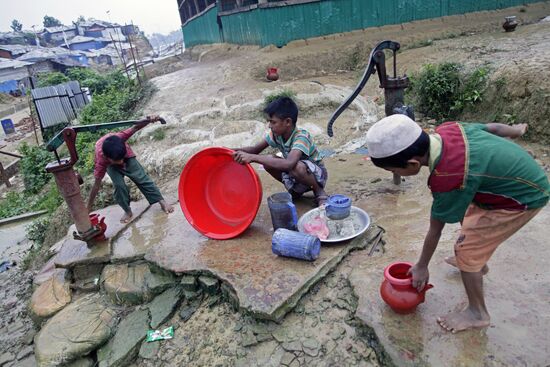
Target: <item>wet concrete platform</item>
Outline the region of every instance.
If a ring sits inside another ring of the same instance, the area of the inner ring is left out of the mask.
[[[123,214],[122,210],[116,205],[94,211],[104,217],[107,224],[107,228],[105,234],[106,240],[97,242],[92,246],[88,246],[85,242],[73,239],[71,234],[74,230],[74,225],[70,228],[66,239],[53,261],[56,267],[71,268],[75,266],[110,262],[112,242],[117,236],[128,224],[120,223],[120,218]],[[130,223],[137,221],[142,214],[149,206],[147,200],[140,200],[140,201],[132,203],[131,207],[134,215]]]
[[[116,263],[125,263],[136,260],[143,259],[148,249],[176,235],[169,229],[176,228],[186,220],[183,216],[177,200],[177,193],[166,195],[166,200],[174,206],[176,213],[168,215],[162,211],[159,205],[153,205],[140,216],[139,220],[129,225],[121,231],[113,242],[111,262]]]
[[[354,269],[350,277],[350,281],[360,302],[356,314],[365,324],[373,329],[386,352],[385,356],[399,366],[546,366],[550,360],[549,308],[550,296],[550,273],[547,268],[550,251],[548,244],[550,211],[548,206],[520,231],[499,247],[489,262],[490,271],[484,279],[487,306],[492,317],[491,327],[452,334],[440,328],[435,318],[459,309],[467,304],[459,271],[445,263],[442,259],[453,254],[453,246],[460,228],[458,224],[445,226],[441,240],[430,264],[430,281],[435,287],[426,293],[426,302],[418,307],[416,313],[409,315],[396,315],[382,300],[379,293],[384,267],[394,261],[417,261],[429,223],[431,195],[426,186],[427,173],[409,178],[399,188],[391,185],[384,172],[369,166],[347,177],[343,171],[339,178],[342,182],[336,185],[355,193],[356,205],[366,210],[377,223],[386,229],[386,252],[370,258],[364,250],[351,255],[350,262]],[[366,195],[356,188],[362,180],[371,193]],[[382,178],[381,182],[369,184],[376,176]]]
[[[322,246],[321,253],[317,261],[311,262],[275,256],[271,250],[271,237],[273,233],[267,202],[267,196],[284,189],[282,185],[277,183],[262,170],[258,170],[261,178],[264,192],[263,200],[257,216],[250,228],[237,238],[223,241],[210,240],[194,230],[185,219],[178,204],[173,214],[168,216],[145,213],[141,221],[134,224],[115,242],[115,261],[121,258],[123,251],[128,257],[132,246],[137,248],[134,253],[139,253],[148,248],[145,259],[161,267],[177,273],[203,273],[212,274],[226,282],[235,294],[240,308],[260,318],[277,320],[284,316],[310,287],[338,264],[351,250],[366,247],[370,240],[378,233],[375,229],[352,241],[336,244],[326,244]],[[296,203],[299,215],[311,209],[313,200],[305,198]]]

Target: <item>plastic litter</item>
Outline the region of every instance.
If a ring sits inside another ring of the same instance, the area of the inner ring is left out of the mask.
[[[330,235],[329,229],[325,215],[324,210],[322,210],[320,215],[315,217],[308,222],[303,225],[305,232],[322,240],[326,240]]]
[[[0,273],[4,272],[13,267],[17,264],[16,263],[12,261],[2,261],[0,264]]]
[[[174,330],[173,325],[169,327],[162,330],[148,330],[147,333],[146,341],[148,342],[152,342],[162,340],[172,339],[174,335]]]

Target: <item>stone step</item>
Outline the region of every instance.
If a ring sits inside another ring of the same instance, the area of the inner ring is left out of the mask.
[[[29,307],[30,311],[30,315],[34,322],[39,325],[45,320],[51,317],[62,309],[71,302],[71,294],[70,283],[67,279],[68,271],[64,269],[55,269],[53,272],[51,277],[37,288],[32,295]]]
[[[104,304],[99,294],[89,294],[67,306],[46,322],[42,329],[35,337],[35,355],[38,366],[53,366],[66,364],[90,353],[106,342],[111,336],[116,323],[116,314],[114,310]]]

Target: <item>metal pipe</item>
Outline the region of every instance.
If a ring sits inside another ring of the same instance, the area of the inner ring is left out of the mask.
[[[54,150],[54,154],[56,158],[58,164],[61,164],[61,161],[59,156],[57,150]]]
[[[23,158],[22,156],[17,154],[3,151],[0,151],[0,154],[2,154],[10,156],[17,158]]]
[[[88,210],[81,195],[80,189],[76,173],[72,167],[73,166],[67,166],[56,168],[58,165],[56,161],[47,165],[46,169],[53,174],[60,193],[66,202],[72,217],[75,223],[76,228],[79,234],[83,234],[92,231],[93,229],[89,216]]]

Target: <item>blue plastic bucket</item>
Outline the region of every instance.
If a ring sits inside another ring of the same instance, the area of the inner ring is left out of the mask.
[[[0,121],[4,132],[7,135],[14,133],[15,133],[15,128],[13,123],[11,119],[5,119]]]
[[[276,230],[280,228],[284,228],[290,230],[297,230],[297,221],[298,221],[296,208],[292,201],[291,195],[287,192],[281,192],[269,196],[267,200],[273,226],[273,229]]]
[[[272,252],[277,255],[311,261],[317,259],[320,253],[320,240],[316,237],[303,233],[280,228],[275,231],[272,238]]]
[[[327,217],[334,220],[339,220],[347,218],[350,214],[351,206],[351,202],[352,202],[350,198],[344,195],[337,194],[329,197],[325,206],[326,212]]]

